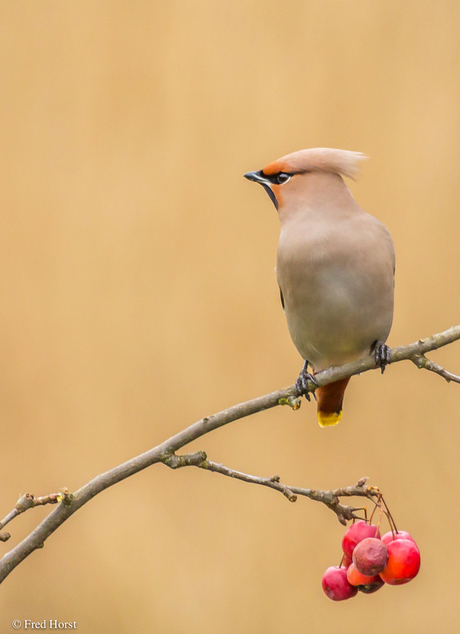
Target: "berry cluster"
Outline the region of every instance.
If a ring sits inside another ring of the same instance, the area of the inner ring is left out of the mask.
[[[332,600],[339,601],[354,597],[360,591],[367,594],[373,593],[379,589],[386,583],[390,585],[399,585],[411,581],[418,573],[420,566],[420,552],[411,535],[405,531],[392,530],[381,537],[378,527],[367,521],[361,520],[354,523],[347,529],[342,542],[343,558],[340,566],[329,567],[323,575],[322,586],[325,593]]]

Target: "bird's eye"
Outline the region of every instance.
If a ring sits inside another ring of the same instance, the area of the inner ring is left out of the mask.
[[[292,175],[290,174],[285,173],[281,172],[282,173],[277,174],[276,179],[276,184],[280,184],[281,185],[287,183],[292,177]]]

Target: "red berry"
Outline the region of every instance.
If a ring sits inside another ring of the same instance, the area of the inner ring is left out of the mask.
[[[370,584],[368,584],[357,586],[359,591],[365,594],[370,594],[375,592],[385,585],[382,579],[377,574],[376,578],[379,578],[379,581],[374,582]]]
[[[364,575],[357,570],[356,566],[352,563],[347,570],[347,578],[350,584],[357,587],[359,591],[367,594],[372,593],[376,591],[385,584],[379,575],[369,576]]]
[[[380,580],[379,575],[367,576],[359,572],[354,563],[352,563],[347,570],[347,579],[351,585],[356,586],[368,584],[376,580]]]
[[[415,541],[409,533],[405,531],[400,531],[392,533],[391,531],[382,536],[381,540],[387,545],[392,541],[400,539],[407,539],[415,543]]]
[[[343,538],[342,547],[344,554],[351,559],[355,546],[361,541],[366,538],[371,537],[379,539],[380,538],[380,534],[376,526],[365,522],[363,519],[351,525],[347,530]]]
[[[341,566],[345,568],[348,568],[352,563],[352,559],[347,557],[344,553],[342,560]]]
[[[347,569],[342,567],[332,566],[327,569],[324,574],[322,580],[322,588],[327,596],[334,601],[342,601],[353,597],[357,594],[358,589],[350,584],[347,579]]]
[[[374,576],[383,571],[387,564],[389,555],[387,547],[380,539],[372,538],[366,538],[357,544],[353,552],[353,562],[359,572],[367,576]]]
[[[387,583],[391,585],[398,585],[406,583],[413,579],[418,573],[420,566],[420,553],[418,548],[414,542],[408,539],[398,539],[389,542],[388,547],[389,557],[387,567],[380,573],[380,577]]]

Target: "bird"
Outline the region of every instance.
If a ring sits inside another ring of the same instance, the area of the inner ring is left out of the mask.
[[[390,360],[390,349],[386,343],[393,322],[395,253],[392,237],[383,223],[363,210],[354,199],[343,177],[354,178],[359,172],[359,162],[368,157],[359,152],[328,148],[314,148],[297,151],[282,157],[260,170],[246,173],[245,178],[263,186],[278,212],[280,227],[276,272],[282,304],[291,338],[305,363],[295,384],[299,393],[308,397],[308,380],[315,382],[315,375],[324,370],[373,355],[376,365],[383,371]],[[343,397],[350,378],[345,378],[315,389],[319,425],[325,427],[337,424],[342,417]]]

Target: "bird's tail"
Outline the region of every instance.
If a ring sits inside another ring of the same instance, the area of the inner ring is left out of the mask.
[[[315,389],[315,393],[317,400],[318,422],[321,427],[336,425],[340,420],[342,416],[342,404],[346,387],[350,379],[349,377]]]

